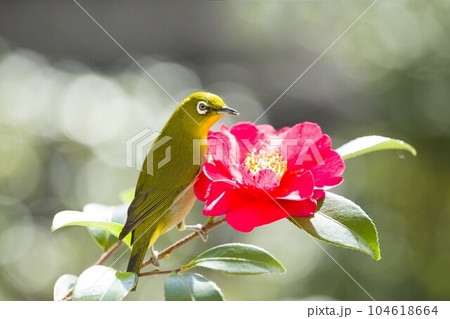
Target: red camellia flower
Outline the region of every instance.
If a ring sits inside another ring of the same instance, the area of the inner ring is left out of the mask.
[[[243,122],[234,125],[230,128],[223,124],[218,132],[210,132],[208,138],[208,147],[212,157],[212,162],[204,163],[195,186],[195,192],[198,199],[206,202],[203,213],[208,216],[216,216],[225,215],[228,223],[238,231],[249,232],[255,227],[267,224],[291,216],[310,216],[316,211],[317,201],[325,196],[324,190],[337,185],[342,181],[342,174],[345,168],[344,163],[338,153],[331,149],[331,141],[329,136],[323,133],[317,124],[306,122],[276,131],[271,125],[255,125],[249,122]]]

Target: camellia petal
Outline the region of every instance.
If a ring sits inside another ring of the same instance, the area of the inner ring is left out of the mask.
[[[287,153],[284,155],[288,163],[288,169],[297,170],[302,168],[307,169],[323,163],[331,148],[331,140],[327,135],[323,135],[318,125],[306,122],[295,126],[284,134],[285,136],[282,145],[282,152]]]
[[[317,206],[317,202],[313,199],[305,199],[300,201],[284,200],[278,200],[278,203],[281,205],[285,212],[289,214],[289,216],[302,217],[304,217],[312,215],[316,210]]]
[[[210,163],[205,163],[202,168],[202,170],[206,177],[210,179],[212,181],[227,181],[232,179],[231,175],[224,166],[220,165],[214,165]]]
[[[315,189],[314,192],[313,197],[316,201],[317,200],[321,199],[325,197],[325,191],[322,189]]]
[[[241,173],[243,177],[242,183],[243,185],[251,187],[255,189],[260,189],[268,191],[272,191],[274,189],[278,186],[280,182],[275,172],[269,169],[265,169],[261,170],[254,174],[245,165],[241,165]]]
[[[268,169],[264,169],[259,171],[254,175],[255,184],[256,183],[258,187],[262,188],[267,191],[271,191],[275,189],[280,184],[280,180],[278,179],[277,174],[272,170]]]
[[[274,127],[268,124],[263,124],[261,125],[257,125],[257,129],[261,132],[265,134],[266,137],[270,137],[274,136],[274,137],[278,136],[278,133]]]
[[[263,133],[259,131],[255,125],[250,122],[244,122],[233,125],[229,131],[236,139],[239,155],[237,158],[240,164],[244,160],[247,154],[252,152],[253,149],[259,150],[265,142],[265,137]]]
[[[341,183],[343,179],[341,176],[345,168],[344,162],[337,152],[331,150],[329,154],[325,159],[323,165],[318,165],[312,168],[311,171],[313,174],[315,181],[315,187],[335,186]]]
[[[197,198],[202,201],[206,201],[208,197],[207,195],[207,191],[209,186],[212,182],[212,181],[208,179],[202,171],[201,171],[198,176],[196,181],[194,185],[194,191]]]
[[[208,145],[208,150],[210,153],[214,162],[217,163],[221,162],[223,166],[227,166],[231,164],[230,161],[230,156],[233,154],[230,154],[231,148],[231,143],[227,135],[221,132],[210,132],[207,139]]]
[[[242,232],[250,232],[256,227],[268,224],[284,218],[288,217],[285,211],[283,211],[277,203],[270,199],[266,193],[266,198],[263,200],[260,198],[245,199],[241,198],[235,198],[230,210],[226,215],[226,219],[229,225],[235,229]]]
[[[281,180],[279,188],[277,192],[277,198],[284,198],[290,195],[295,194],[299,196],[299,198],[311,198],[313,194],[314,190],[314,179],[312,174],[309,170],[303,173],[293,172],[295,171],[290,171],[285,174]]]
[[[205,201],[209,199],[217,196],[224,191],[228,191],[236,187],[236,183],[232,180],[227,178],[227,176],[223,175],[224,171],[216,166],[209,163],[205,163],[194,185],[194,190],[196,197],[200,200]]]
[[[205,206],[203,211],[204,215],[209,216],[218,216],[226,214],[230,210],[231,204],[230,193],[223,191],[218,197],[214,198],[214,200],[210,202],[207,202]]]
[[[291,138],[295,139],[299,139],[299,143],[300,142],[305,139],[312,139],[315,141],[321,138],[323,134],[320,126],[314,123],[308,122],[305,122],[294,125],[292,128],[285,128],[281,135],[282,138],[287,139]]]

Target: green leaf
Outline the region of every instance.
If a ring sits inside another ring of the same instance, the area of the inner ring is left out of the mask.
[[[51,230],[54,231],[60,228],[70,226],[83,226],[92,227],[103,230],[117,238],[119,235],[123,227],[124,219],[123,215],[119,219],[118,215],[122,214],[127,211],[123,209],[127,205],[109,207],[97,204],[90,204],[85,206],[85,212],[73,211],[64,211],[57,213],[54,217]],[[111,242],[105,239],[103,241],[102,236],[98,234],[92,234],[102,248],[107,247]],[[131,235],[130,234],[125,237],[123,241],[126,245],[130,246]],[[121,221],[119,222],[113,222],[112,220]]]
[[[397,149],[406,150],[416,156],[417,152],[412,146],[400,140],[379,136],[367,136],[358,138],[347,143],[343,145],[336,150],[343,159],[347,159],[368,153],[381,150],[393,149]]]
[[[285,272],[284,268],[280,262],[267,252],[261,248],[252,245],[236,243],[226,244],[214,247],[202,253],[195,258],[187,265],[183,267],[183,270],[189,269],[195,267],[202,267],[229,274],[240,275],[247,275]]]
[[[120,273],[109,267],[97,265],[85,270],[79,277],[75,284],[72,296],[72,300],[77,301],[81,300],[100,301],[115,301],[122,300],[129,292],[133,288],[136,278],[135,274],[130,272],[126,273]]]
[[[166,278],[164,289],[165,289],[165,299],[168,301],[223,301],[223,296],[219,287],[213,282],[208,280],[199,274],[173,274]]]
[[[375,226],[372,221],[360,207],[351,201],[341,196],[327,192],[324,200],[316,213],[309,217],[291,217],[290,221],[313,236],[326,242],[343,247],[361,251],[371,256],[376,260],[380,260],[380,252],[377,233]]]
[[[134,188],[130,188],[130,189],[123,190],[119,195],[119,199],[125,204],[128,204],[132,202],[134,198],[135,194],[135,190]]]
[[[100,215],[105,218],[106,221],[110,222],[114,222],[119,224],[124,225],[126,221],[128,205],[110,206],[92,203],[87,205],[83,208],[83,212],[87,214],[92,216],[96,215]],[[88,231],[94,239],[105,252],[118,241],[118,237],[105,230],[92,227],[88,227]]]
[[[67,294],[74,286],[78,278],[77,276],[70,274],[64,274],[57,280],[54,286],[54,299],[55,301],[59,301],[63,299]]]

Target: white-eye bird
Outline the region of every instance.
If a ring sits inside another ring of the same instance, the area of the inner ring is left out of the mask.
[[[185,226],[184,221],[195,201],[195,195],[192,185],[200,169],[201,163],[195,163],[194,152],[199,140],[205,140],[212,125],[225,114],[240,115],[237,111],[228,107],[222,99],[216,95],[205,92],[198,92],[190,95],[181,102],[162,130],[160,135],[153,143],[144,162],[135,191],[135,196],[128,210],[127,220],[118,238],[122,240],[128,233],[132,232],[131,244],[132,249],[127,271],[136,273],[135,289],[140,268],[148,248],[151,247],[152,256],[154,257],[153,245],[159,236],[176,226],[181,230],[186,229],[201,231],[198,226]],[[153,174],[148,174],[147,161],[150,166],[165,160],[166,164],[161,167],[153,169]],[[170,159],[167,163],[167,150],[170,146]],[[157,258],[153,258],[156,265],[158,264]],[[160,145],[163,138],[165,138],[164,144]]]

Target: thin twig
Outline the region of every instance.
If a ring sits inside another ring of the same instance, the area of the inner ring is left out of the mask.
[[[193,232],[171,245],[166,248],[160,252],[158,254],[158,260],[160,260],[169,257],[169,256],[173,251],[182,246],[186,244],[196,238],[200,236],[198,232]],[[202,229],[206,232],[208,232],[217,227],[221,225],[226,222],[225,218],[211,222],[207,222]],[[142,266],[141,264],[141,269],[147,266],[152,264],[152,260],[150,259],[148,260],[143,262]]]
[[[61,300],[62,301],[69,301],[71,298],[73,291],[74,288],[72,286],[68,292]]]
[[[175,272],[176,273],[180,271],[181,269],[181,267],[176,269],[170,270],[161,271],[157,270],[151,271],[149,272],[139,273],[139,277],[149,276],[158,275],[170,274]]]
[[[112,246],[105,252],[104,252],[96,262],[94,265],[99,265],[103,264],[106,260],[107,259],[121,246],[122,242],[123,241],[118,241],[117,243]]]

